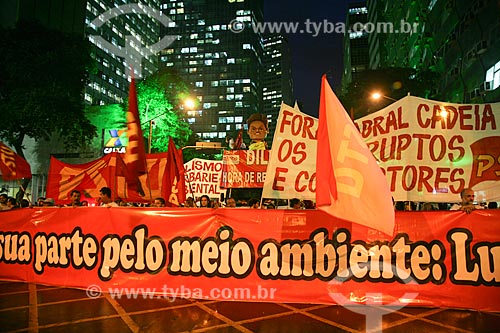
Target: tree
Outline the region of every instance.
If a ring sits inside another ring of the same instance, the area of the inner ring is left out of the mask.
[[[96,129],[84,115],[83,93],[87,78],[86,69],[91,65],[90,44],[80,36],[46,28],[36,23],[20,22],[14,29],[0,29],[0,52],[2,59],[0,66],[0,113],[2,117],[0,124],[0,137],[11,145],[20,156],[24,157],[23,140],[28,137],[38,140],[49,140],[54,133],[61,138],[66,147],[80,147],[89,142],[96,134]],[[16,197],[21,198],[30,180],[26,179]]]
[[[0,64],[0,111],[3,116],[0,125],[0,136],[15,148],[16,152],[24,158],[23,141],[27,136],[37,140],[43,139],[48,140],[52,134],[59,134],[67,147],[79,147],[89,142],[96,134],[96,129],[84,115],[83,93],[87,78],[86,69],[91,65],[90,44],[81,36],[49,29],[35,23],[20,22],[14,29],[0,29],[0,52],[3,58]]]
[[[383,68],[385,69],[370,70],[364,71],[360,78],[351,82],[346,91],[340,98],[347,111],[353,113],[356,119],[383,108],[392,103],[391,99],[383,98],[375,102],[371,97],[372,93],[377,91],[384,95],[396,100],[404,97],[409,93],[414,96],[426,98],[431,97],[432,90],[435,86],[435,81],[437,78],[437,74],[429,71],[419,71],[409,68]]]
[[[185,120],[184,108],[184,102],[189,96],[189,86],[178,75],[167,70],[162,70],[137,84],[139,110],[144,136],[149,138],[151,132],[152,152],[163,152],[168,150],[168,145],[169,137],[172,137],[177,146],[184,146],[189,142],[192,137],[192,132],[188,124]]]

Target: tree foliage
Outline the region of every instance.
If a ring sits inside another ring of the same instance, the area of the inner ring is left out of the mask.
[[[52,134],[58,134],[64,141],[67,147],[79,147],[89,142],[96,134],[96,129],[84,115],[83,94],[87,78],[86,69],[91,66],[90,45],[82,36],[69,34],[47,28],[35,23],[20,22],[14,29],[0,29],[0,52],[2,59],[0,66],[0,112],[2,116],[0,123],[0,136],[15,148],[18,154],[24,156],[23,141],[26,136],[38,140],[43,139],[48,140]]]
[[[373,112],[381,109],[394,102],[387,98],[382,98],[376,101],[371,98],[372,93],[377,91],[384,95],[396,100],[403,98],[409,93],[414,96],[426,98],[432,97],[432,90],[435,86],[436,74],[429,71],[424,72],[409,68],[383,68],[385,69],[370,70],[364,71],[360,78],[351,82],[346,91],[340,98],[348,113],[352,108],[355,118],[361,117]]]
[[[183,105],[184,101],[189,95],[189,86],[178,75],[167,70],[162,70],[140,82],[137,86],[138,101],[140,117],[142,124],[143,134],[149,142],[150,132],[151,134],[152,152],[164,152],[168,150],[168,145],[169,137],[172,137],[177,146],[185,146],[189,141],[192,135],[189,125],[185,120],[184,108]]]

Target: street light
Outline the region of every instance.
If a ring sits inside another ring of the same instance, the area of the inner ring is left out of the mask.
[[[384,95],[379,92],[374,92],[373,94],[372,92],[371,98],[375,100],[380,100],[378,99],[383,98],[396,102],[397,100],[391,97]]]

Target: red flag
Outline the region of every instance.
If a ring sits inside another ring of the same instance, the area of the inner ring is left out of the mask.
[[[132,77],[129,89],[129,99],[127,115],[127,134],[129,142],[126,151],[124,160],[125,160],[127,167],[129,171],[130,177],[127,177],[127,184],[131,190],[135,190],[142,195],[144,195],[138,176],[146,173],[146,158],[144,142],[143,138],[138,109],[137,94],[135,81]]]
[[[473,157],[473,161],[469,184],[467,186],[471,188],[480,183],[486,181],[496,181],[500,180],[500,173],[495,166],[495,158],[500,150],[500,136],[493,136],[480,139],[470,145]]]
[[[241,149],[243,142],[243,137],[242,139],[243,131],[243,126],[239,131],[237,137],[235,141],[234,148],[235,149]]]
[[[0,174],[5,182],[6,181],[25,178],[32,178],[30,166],[26,160],[17,154],[11,149],[7,146],[4,143],[0,142]]]
[[[329,85],[325,75],[322,80],[319,115],[317,158],[317,187],[316,191],[317,207],[333,216],[370,227],[392,235],[394,227],[394,212],[391,193],[384,175],[349,116]]]
[[[186,194],[185,179],[182,151],[178,151],[171,137],[169,139],[167,162],[163,179],[164,183],[162,188],[165,192],[165,197],[166,201],[169,206],[178,206],[185,201]]]

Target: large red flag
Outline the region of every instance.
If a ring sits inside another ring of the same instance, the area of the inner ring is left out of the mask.
[[[2,142],[0,142],[0,174],[3,180],[7,181],[12,180],[26,178],[32,178],[31,168],[27,161],[16,153]]]
[[[129,89],[129,96],[127,116],[127,135],[129,140],[124,159],[126,163],[129,173],[129,177],[127,177],[127,184],[131,190],[135,190],[142,195],[144,195],[138,176],[147,173],[146,164],[146,158],[144,142],[140,121],[138,109],[137,94],[135,81],[132,77]]]
[[[234,147],[234,149],[241,149],[243,142],[243,126],[238,132],[235,142]]]
[[[165,193],[165,198],[168,206],[178,206],[185,201],[186,197],[185,184],[185,174],[183,162],[182,151],[178,150],[177,149],[171,137],[169,139],[167,163],[165,168],[165,172],[163,178],[163,190]]]
[[[316,191],[317,207],[333,216],[370,227],[392,235],[394,227],[394,210],[392,202],[392,196],[384,174],[342,105],[332,90],[325,75],[322,80],[319,114],[317,157],[317,186]]]

